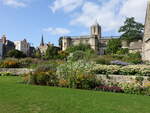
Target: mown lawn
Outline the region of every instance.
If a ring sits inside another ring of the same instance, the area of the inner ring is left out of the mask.
[[[146,96],[131,95],[123,94],[112,93],[100,92],[92,91],[80,90],[72,89],[58,88],[52,87],[36,86],[21,84],[21,77],[0,77],[0,113],[150,113],[150,97]]]

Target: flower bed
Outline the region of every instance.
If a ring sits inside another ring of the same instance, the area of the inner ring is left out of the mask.
[[[124,66],[110,65],[101,65],[97,64],[91,71],[97,74],[113,74],[117,75],[115,74],[120,75],[135,75],[146,76],[150,76],[150,65],[132,65]]]

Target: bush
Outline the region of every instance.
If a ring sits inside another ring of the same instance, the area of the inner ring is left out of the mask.
[[[91,59],[97,63],[95,64],[105,64],[109,65],[112,60],[112,58],[108,56],[100,56],[98,57],[93,59]]]
[[[66,80],[68,83],[68,87],[73,88],[79,88],[88,89],[92,89],[96,83],[96,76],[89,71],[90,69],[94,67],[94,63],[85,61],[83,60],[79,60],[81,61],[73,62],[70,61],[66,63],[59,66],[58,66],[57,70],[57,74],[59,77],[59,79]]]
[[[21,67],[19,62],[16,60],[5,60],[0,63],[0,68],[17,68]]]
[[[113,92],[122,93],[123,91],[121,87],[115,86],[108,86],[102,85],[95,88],[96,91],[102,91]]]
[[[90,71],[96,74],[110,74],[125,75],[131,75],[146,76],[150,76],[150,66],[148,65],[130,65],[126,66],[110,65],[102,65],[98,64],[94,66],[95,67],[90,70]]]
[[[129,49],[127,48],[122,48],[120,49],[115,53],[119,55],[124,55],[129,53]]]
[[[68,87],[69,85],[68,81],[63,79],[60,79],[58,85],[61,87]]]
[[[80,43],[79,45],[73,46],[72,46],[66,49],[68,50],[65,50],[69,53],[73,53],[77,51],[84,51],[84,52],[88,50],[92,50],[91,49],[90,45],[88,45]]]
[[[86,56],[85,52],[81,51],[77,51],[75,52],[70,54],[70,57],[69,55],[68,60],[74,61],[81,60],[85,59],[86,57]]]
[[[2,72],[1,71],[0,76],[18,76],[11,73],[6,73]]]
[[[58,84],[58,79],[55,72],[53,71],[50,71],[46,72],[37,72],[30,74],[25,75],[24,78],[25,82],[30,84],[41,85],[53,86],[57,86]]]
[[[38,73],[39,72],[47,72],[51,70],[52,71],[56,71],[57,65],[58,64],[44,64],[46,65],[41,65],[36,68],[36,72]]]
[[[131,84],[128,83],[124,84],[126,83],[118,85],[123,89],[124,93],[133,94],[139,94],[146,95],[150,95],[150,87],[141,87],[141,86],[137,84],[133,84],[129,83]]]
[[[9,57],[18,58],[25,58],[26,56],[22,51],[16,50],[15,49],[10,51],[9,51],[7,56]]]

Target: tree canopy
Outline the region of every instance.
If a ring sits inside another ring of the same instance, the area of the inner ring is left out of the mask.
[[[19,58],[25,58],[26,56],[23,52],[15,49],[10,51],[9,51],[7,55],[8,57]]]
[[[138,22],[136,22],[134,17],[130,17],[132,18],[126,18],[126,19],[123,26],[120,27],[119,32],[122,33],[121,38],[121,39],[126,40],[129,42],[131,42],[137,40],[142,39],[143,35],[144,25]]]
[[[46,52],[46,58],[49,59],[53,59],[58,58],[59,53],[58,55],[58,53],[60,49],[54,46],[49,46]]]
[[[107,45],[106,52],[108,54],[116,54],[117,52],[121,47],[121,40],[119,39],[113,39],[109,40]]]

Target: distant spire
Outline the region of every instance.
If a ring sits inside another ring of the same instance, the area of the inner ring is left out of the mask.
[[[42,36],[41,42],[40,46],[44,46],[44,39],[42,34]]]

